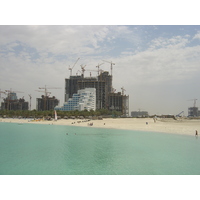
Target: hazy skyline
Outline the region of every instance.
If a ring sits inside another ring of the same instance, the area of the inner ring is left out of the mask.
[[[0,90],[7,90],[11,88],[15,91],[21,91],[25,93],[16,93],[19,98],[24,96],[26,101],[29,101],[28,94],[32,94],[32,110],[36,105],[36,98],[40,97],[42,93],[34,91],[41,87],[60,87],[63,89],[50,89],[51,95],[56,96],[60,101],[61,106],[64,101],[64,90],[65,78],[69,78],[70,72],[68,68],[73,65],[77,58],[80,58],[72,72],[74,76],[79,69],[81,72],[81,64],[86,65],[85,70],[97,70],[96,66],[105,60],[114,62],[113,71],[113,86],[117,92],[121,92],[122,85],[126,89],[125,94],[129,96],[129,112],[134,111],[139,109],[147,111],[151,114],[177,114],[184,110],[186,116],[188,107],[193,106],[194,101],[187,101],[196,98],[198,107],[200,104],[200,92],[198,91],[200,71],[200,26],[150,26],[152,25],[144,26],[127,26],[123,25],[119,26],[77,26],[1,26],[0,28]],[[110,64],[105,62],[100,68],[110,72]],[[85,71],[85,76],[90,76],[90,71]],[[97,72],[92,71],[92,76],[96,76]]]

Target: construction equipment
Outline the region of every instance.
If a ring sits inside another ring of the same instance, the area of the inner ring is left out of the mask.
[[[184,111],[180,112],[180,113],[176,115],[176,117],[180,117],[182,113],[183,115],[184,113]]]
[[[39,90],[34,90],[36,91],[45,93],[44,94],[44,110],[46,110],[46,102],[47,98],[51,93],[52,92],[48,92],[47,89],[62,89],[58,87],[47,87],[45,84],[45,87],[39,87],[39,89],[45,89],[43,91]]]
[[[80,72],[81,75],[81,71],[79,69],[76,73],[76,76],[78,76],[78,72]]]
[[[111,61],[109,61],[101,60],[103,61],[111,64],[111,75],[112,77],[112,73],[113,65],[114,65],[116,64]]]
[[[72,75],[72,70],[80,58],[79,57],[71,68],[69,65],[70,75],[71,77]]]
[[[100,63],[102,64],[98,64],[96,67],[98,68],[98,77],[99,75],[99,70],[100,72],[99,67],[103,64],[105,63]]]
[[[196,101],[199,99],[191,99],[187,101],[194,101],[194,106],[192,107],[196,107]]]
[[[86,65],[82,66],[84,65],[79,65],[81,66],[82,74],[84,77],[84,73]]]
[[[24,93],[20,91],[12,91],[12,89],[9,90],[5,90],[5,95],[7,92],[7,110],[9,110],[9,106],[11,105],[9,105],[11,100],[13,99],[11,99],[14,94],[12,93]]]
[[[120,88],[122,89],[122,94],[123,96],[125,91],[127,91],[123,88],[125,87]]]

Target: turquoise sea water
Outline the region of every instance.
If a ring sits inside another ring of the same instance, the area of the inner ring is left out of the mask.
[[[0,174],[4,175],[92,175],[172,175],[177,174],[200,175],[200,137],[170,134],[136,131],[119,130],[109,129],[103,129],[88,127],[63,126],[59,125],[25,124],[20,125],[12,123],[0,123]]]

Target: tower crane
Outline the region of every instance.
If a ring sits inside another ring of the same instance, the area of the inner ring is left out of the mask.
[[[51,92],[48,92],[47,89],[62,89],[58,87],[46,87],[46,84],[45,87],[39,87],[39,89],[45,89],[43,91],[39,90],[37,90],[35,91],[42,92],[45,94],[44,97],[44,110],[46,110],[46,103],[47,97],[50,93],[51,95]]]
[[[125,91],[127,91],[123,88],[125,87],[120,88],[122,89],[122,94],[123,96]]]
[[[69,65],[70,75],[71,77],[72,75],[72,70],[80,58],[79,57],[71,68]]]
[[[81,67],[83,77],[84,75],[86,65],[82,66],[84,65],[80,65]]]
[[[12,96],[14,95],[10,93],[24,93],[20,91],[12,91],[12,89],[9,90],[5,90],[5,95],[7,92],[7,110],[9,110],[9,106],[11,98],[11,96]]]
[[[100,63],[102,64],[98,64],[96,67],[98,68],[98,76],[99,74],[99,70],[100,72],[99,67],[103,64],[105,63]]]
[[[116,64],[111,61],[109,61],[101,60],[103,61],[111,64],[111,75],[112,77],[112,73],[113,65],[114,65]]]
[[[194,101],[194,107],[196,107],[196,101],[199,99],[191,99],[187,101]]]
[[[81,75],[81,71],[79,69],[76,73],[76,77],[78,74],[79,71]]]

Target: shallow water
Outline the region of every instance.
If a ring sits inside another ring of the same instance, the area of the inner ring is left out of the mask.
[[[200,138],[190,136],[171,134],[136,131],[106,129],[87,127],[63,126],[59,125],[25,124],[20,125],[12,123],[0,123],[0,174],[3,175],[60,175],[114,175],[152,175],[156,174],[161,175],[185,174],[194,175],[200,175],[200,161],[199,157],[200,151]]]

